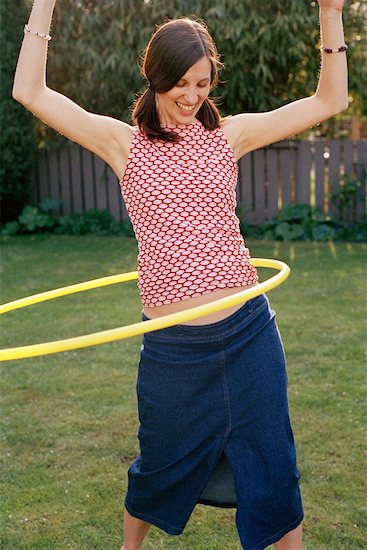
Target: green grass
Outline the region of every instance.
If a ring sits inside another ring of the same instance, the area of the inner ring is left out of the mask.
[[[141,336],[104,345],[42,357],[2,363],[1,450],[2,469],[0,547],[6,550],[97,549],[106,550],[119,549],[122,536],[122,514],[128,467],[138,451],[135,382]],[[364,395],[364,360],[362,346],[366,313],[366,285],[365,244],[248,242],[253,256],[278,258],[288,262],[292,270],[289,280],[269,294],[284,341],[288,361],[290,409],[297,446],[305,513],[304,530],[304,550],[351,550],[365,548],[365,482],[363,457]],[[2,302],[61,286],[97,277],[136,269],[137,245],[132,239],[85,236],[73,237],[44,235],[3,239]],[[56,300],[9,313],[2,318],[2,348],[68,337],[140,321],[141,307],[137,286],[134,281]],[[239,550],[233,511],[197,506],[181,537],[171,537],[152,527],[143,549]],[[273,272],[261,272],[265,278]]]

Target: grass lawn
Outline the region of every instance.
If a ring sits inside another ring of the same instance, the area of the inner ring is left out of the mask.
[[[1,455],[2,467],[0,547],[5,550],[98,550],[118,550],[121,544],[123,500],[127,484],[127,470],[138,451],[135,382],[141,340],[141,336],[95,347],[42,357],[1,363]],[[363,445],[365,363],[362,348],[366,315],[366,246],[362,244],[249,242],[253,257],[271,257],[285,260],[293,270],[288,281],[268,294],[283,337],[288,363],[290,408],[297,447],[305,512],[304,531],[304,550],[350,550],[366,548]],[[133,239],[88,236],[78,237],[41,235],[4,239],[2,246],[2,302],[80,281],[136,269],[137,244]],[[75,295],[9,313],[2,317],[2,347],[59,339],[140,321],[141,307],[136,281]],[[240,550],[234,523],[234,512],[198,505],[182,536],[173,538],[152,527],[143,549]],[[265,271],[260,274],[266,278],[274,272]]]

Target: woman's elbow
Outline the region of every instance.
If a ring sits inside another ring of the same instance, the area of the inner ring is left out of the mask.
[[[349,100],[347,97],[345,100],[338,105],[337,106],[335,114],[336,115],[342,112],[343,112],[348,109],[349,105]]]
[[[20,91],[15,88],[13,88],[12,91],[12,98],[19,103],[26,107],[30,104],[29,98],[27,99]]]

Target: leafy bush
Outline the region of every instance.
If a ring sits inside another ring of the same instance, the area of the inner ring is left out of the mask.
[[[60,234],[79,235],[87,234],[106,235],[115,235],[133,237],[134,235],[132,224],[128,221],[116,222],[108,210],[92,209],[81,214],[77,214],[67,215],[59,218],[57,227],[55,232]]]
[[[316,2],[273,0],[269,10],[269,2],[248,0],[184,0],[151,0],[102,2],[97,0],[57,0],[52,28],[53,40],[49,51],[48,84],[89,110],[130,121],[130,106],[137,92],[145,87],[138,68],[140,54],[156,26],[168,18],[194,16],[204,19],[213,35],[225,65],[218,94],[222,99],[222,109],[225,114],[273,109],[285,103],[313,93],[316,88],[320,57],[316,47],[319,40],[318,7]],[[367,86],[367,68],[364,60],[366,39],[364,31],[366,11],[359,0],[352,0],[344,7],[346,40],[350,44],[356,43],[359,47],[349,48],[349,92],[352,97],[351,108],[358,112],[366,108],[364,99]],[[56,140],[57,134],[50,130],[49,137]],[[43,138],[47,135],[42,127]]]
[[[346,241],[367,241],[367,221],[365,220],[359,223],[349,223],[342,221],[337,221],[329,216],[325,216],[319,209],[306,204],[298,204],[296,205],[288,205],[281,210],[272,220],[260,226],[254,227],[248,227],[242,222],[242,233],[248,237],[261,238],[268,240],[295,241],[303,240],[312,241],[327,241],[331,240]]]
[[[338,191],[331,194],[331,199],[338,208],[339,217],[339,221],[347,221],[348,215],[348,211],[352,206],[352,216],[358,203],[365,204],[365,198],[362,192],[362,190],[366,188],[367,169],[362,166],[355,163],[354,170],[350,173],[345,173],[340,177],[339,182]]]
[[[248,226],[242,216],[240,208],[235,211],[240,223],[240,231],[243,236],[255,239],[290,241],[302,240],[323,241],[333,240],[344,241],[367,241],[367,218],[359,223],[338,222],[325,215],[316,208],[303,204],[286,206],[278,215],[270,221],[260,226]],[[132,224],[128,219],[120,222],[115,221],[108,210],[92,209],[80,214],[74,214],[57,217],[55,212],[61,203],[57,200],[46,199],[40,203],[38,207],[30,206],[25,207],[17,220],[6,223],[1,231],[1,235],[7,236],[30,233],[50,232],[58,234],[75,235],[95,234],[103,236],[112,235],[128,237],[135,237]]]
[[[12,87],[16,63],[23,36],[23,26],[28,16],[28,11],[23,0],[3,0],[0,4],[1,35],[0,86],[0,125],[1,129],[0,136],[0,150],[1,154],[0,169],[0,183],[1,217],[4,222],[14,219],[28,201],[28,191],[32,176],[35,147],[34,119],[31,113],[12,98]]]
[[[264,238],[271,240],[281,240],[285,241],[302,240],[324,240],[328,233],[327,229],[316,231],[316,228],[322,225],[326,228],[331,222],[330,218],[325,217],[321,211],[309,205],[302,204],[296,205],[288,205],[281,210],[276,217],[262,226],[263,234]]]
[[[343,224],[343,225],[336,229],[335,236],[335,240],[342,241],[348,241],[367,242],[367,218],[361,222],[356,224],[348,223]]]
[[[51,232],[58,234],[79,235],[89,234],[102,235],[114,235],[130,237],[134,237],[134,233],[131,222],[127,220],[120,222],[115,221],[109,211],[105,210],[92,209],[80,214],[74,214],[57,217],[53,212],[59,207],[61,201],[50,199],[46,199],[40,203],[38,207],[30,206],[26,206],[21,213],[17,220],[6,223],[1,232],[5,236],[30,233]]]
[[[51,231],[55,228],[58,222],[57,217],[51,212],[58,208],[60,201],[53,199],[45,199],[36,207],[28,205],[24,207],[17,221],[11,221],[5,224],[4,228],[2,230],[2,235],[13,235],[25,233],[35,233]]]
[[[81,235],[90,233],[98,235],[106,235],[111,234],[111,226],[113,222],[113,219],[109,211],[105,210],[92,209],[81,214],[73,214],[64,216],[59,219],[58,227],[56,229],[56,233],[62,234]]]

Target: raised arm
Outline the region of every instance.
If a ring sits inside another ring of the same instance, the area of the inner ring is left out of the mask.
[[[321,56],[321,67],[318,85],[315,92],[312,96],[295,101],[272,111],[261,113],[245,113],[234,116],[226,121],[223,128],[235,153],[237,159],[250,151],[299,133],[339,113],[348,107],[348,86],[346,52],[328,53],[322,49]],[[344,0],[318,0],[319,4],[320,27],[322,45],[327,48],[338,49],[344,45],[344,37],[342,15]]]
[[[65,96],[49,88],[46,82],[46,75],[47,53],[49,40],[39,35],[49,36],[52,16],[57,0],[35,0],[31,12],[27,27],[32,32],[25,32],[18,60],[13,86],[13,98],[24,106],[43,122],[71,140],[76,142],[100,156],[110,164],[120,179],[122,177],[129,149],[131,138],[132,127],[122,121],[109,117],[90,113]]]

